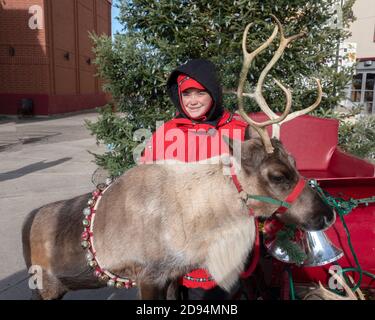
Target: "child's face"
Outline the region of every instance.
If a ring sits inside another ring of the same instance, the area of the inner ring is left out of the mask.
[[[193,119],[196,119],[206,114],[211,107],[213,101],[209,93],[206,91],[194,88],[190,88],[182,92],[182,102],[189,117]]]

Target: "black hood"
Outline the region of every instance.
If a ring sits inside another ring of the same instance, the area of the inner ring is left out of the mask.
[[[213,100],[213,106],[207,114],[206,120],[202,121],[196,121],[194,122],[209,123],[215,126],[223,114],[222,99],[222,89],[216,71],[215,65],[210,61],[202,59],[193,59],[182,65],[172,72],[167,82],[167,89],[170,97],[179,112],[177,118],[188,118],[181,107],[178,92],[177,78],[180,73],[185,74],[196,80],[206,88]]]

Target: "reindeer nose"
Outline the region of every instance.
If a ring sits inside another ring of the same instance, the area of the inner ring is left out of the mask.
[[[325,225],[328,225],[329,223],[329,219],[328,218],[324,216],[323,218]]]
[[[315,217],[315,218],[309,226],[308,229],[310,229],[310,231],[321,231],[329,228],[334,223],[335,219],[335,215],[334,211],[330,210],[328,212],[324,212],[324,214],[321,214]]]
[[[336,215],[334,210],[330,210],[328,216],[323,216],[324,222],[324,223],[326,226],[330,226],[334,223]]]
[[[304,224],[303,223],[303,228],[307,231],[320,231],[325,230],[332,226],[335,221],[336,215],[334,211],[328,206],[326,205],[322,205],[319,210],[318,208],[314,213],[316,213],[314,215],[308,223]]]

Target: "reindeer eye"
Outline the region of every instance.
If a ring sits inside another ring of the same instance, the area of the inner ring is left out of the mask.
[[[274,174],[269,174],[269,180],[274,183],[282,183],[286,181],[286,177],[282,174],[276,174],[272,173]]]

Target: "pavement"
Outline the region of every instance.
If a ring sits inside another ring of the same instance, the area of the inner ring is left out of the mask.
[[[23,222],[27,214],[34,209],[48,203],[72,197],[92,191],[95,187],[92,181],[92,176],[97,167],[94,161],[94,157],[88,151],[102,154],[105,150],[104,146],[96,144],[96,140],[85,127],[84,119],[95,121],[99,114],[95,112],[84,113],[51,117],[22,119],[6,117],[0,117],[0,260],[0,300],[29,299],[31,294],[28,284],[29,280],[22,253],[21,230]],[[118,290],[111,288],[92,290],[82,290],[68,293],[64,298],[70,300],[93,299],[136,299],[137,289],[125,290]]]

